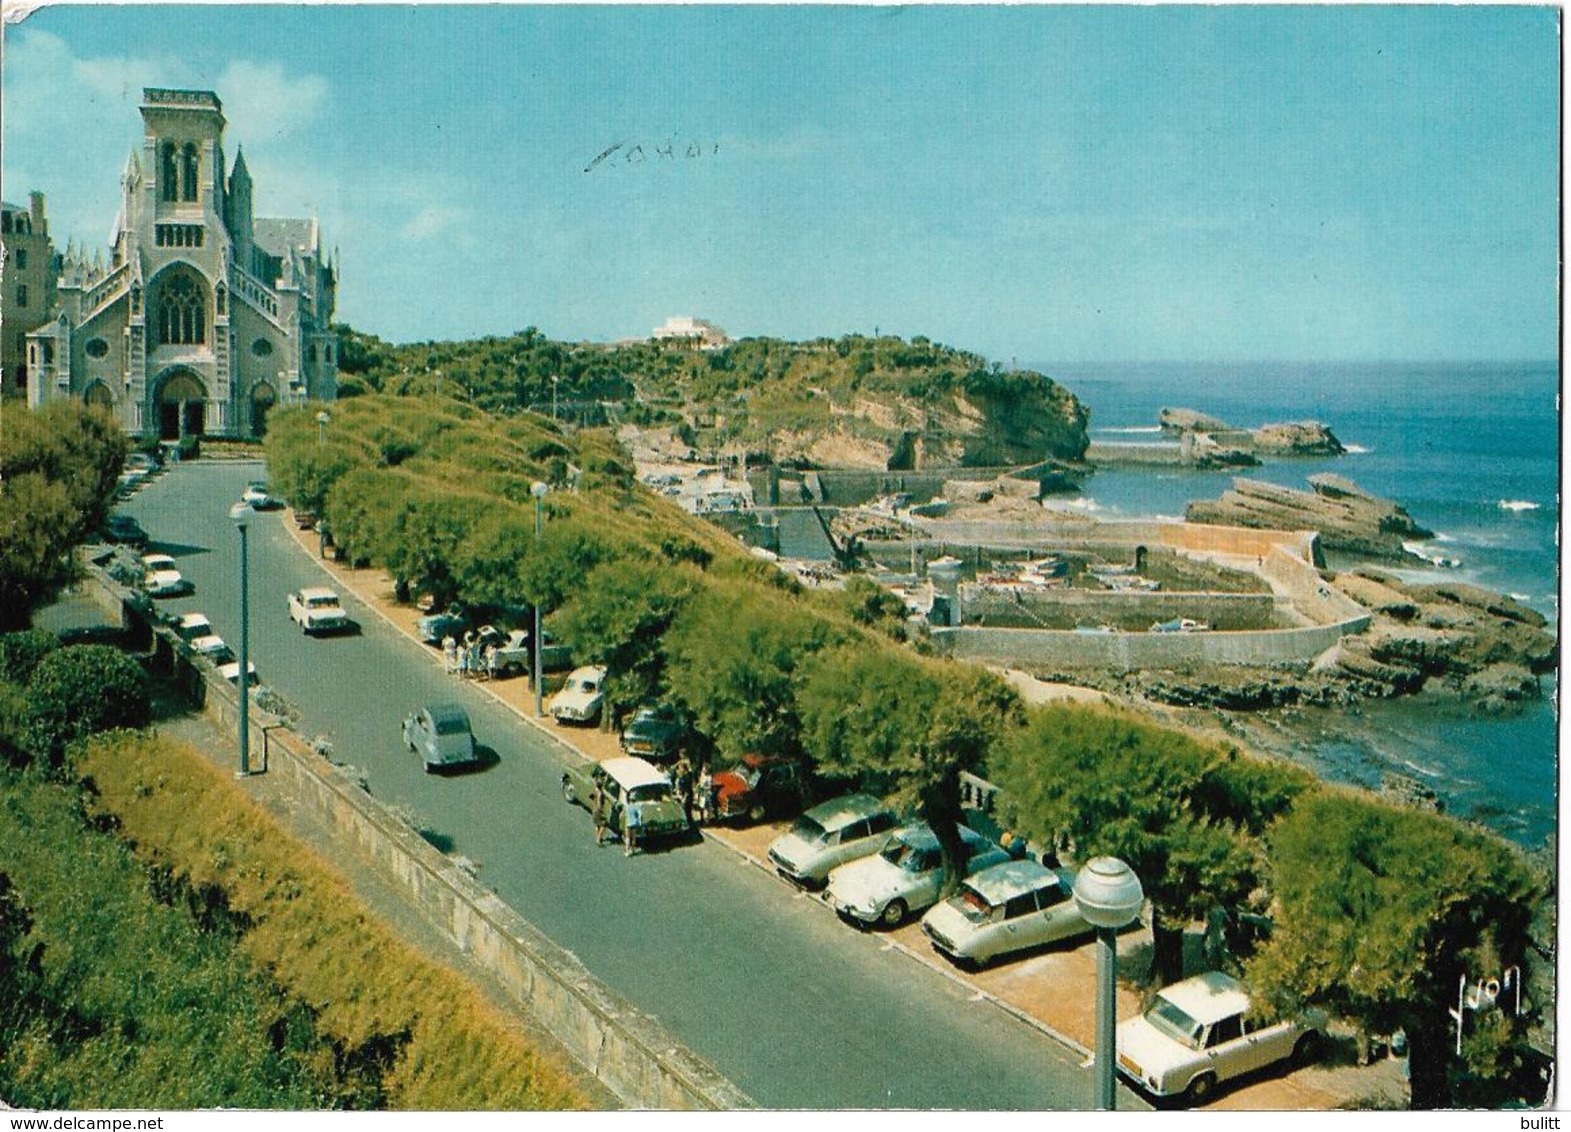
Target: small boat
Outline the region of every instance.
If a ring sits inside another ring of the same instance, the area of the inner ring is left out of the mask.
[[[1149,631],[1155,633],[1193,632],[1208,631],[1210,627],[1208,624],[1186,618],[1178,618],[1163,622],[1154,623]]]

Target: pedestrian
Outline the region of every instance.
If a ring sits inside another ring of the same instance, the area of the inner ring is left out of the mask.
[[[485,648],[483,657],[486,675],[488,679],[495,679],[498,674],[498,650],[495,645],[489,645]]]
[[[637,843],[639,822],[639,812],[629,805],[623,808],[622,817],[624,848],[625,856],[630,857],[638,851]]]
[[[678,756],[672,768],[673,791],[680,805],[691,821],[696,810],[693,789],[694,784],[690,766],[685,756]]]
[[[591,811],[594,824],[596,843],[598,847],[605,844],[608,830],[607,799],[604,789],[600,783],[596,782],[594,786],[591,801]]]
[[[707,764],[700,769],[695,790],[695,796],[697,812],[697,820],[699,824],[705,824],[711,820],[713,803],[713,780]]]
[[[450,634],[443,638],[442,645],[445,672],[453,675],[459,671],[459,663],[457,643],[454,637]]]

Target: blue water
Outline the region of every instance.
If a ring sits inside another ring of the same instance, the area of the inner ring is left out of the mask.
[[[1238,474],[1303,489],[1310,474],[1330,470],[1404,506],[1416,522],[1436,533],[1428,551],[1461,561],[1455,569],[1378,566],[1412,581],[1466,581],[1519,598],[1558,625],[1559,430],[1558,373],[1554,365],[1047,365],[1038,365],[1090,408],[1092,441],[1154,441],[1158,414],[1163,407],[1193,408],[1241,427],[1309,418],[1323,422],[1353,451],[1337,458],[1271,461],[1263,467],[1230,472],[1103,471],[1088,480],[1081,503],[1102,517],[1181,516],[1190,499],[1217,498]],[[1328,777],[1373,785],[1383,769],[1407,773],[1436,789],[1452,813],[1476,819],[1525,844],[1537,845],[1555,829],[1557,774],[1554,678],[1544,678],[1545,700],[1508,719],[1479,720],[1435,702],[1370,703],[1359,713],[1309,713],[1300,756]]]

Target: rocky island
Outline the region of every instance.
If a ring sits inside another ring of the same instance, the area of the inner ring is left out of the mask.
[[[1310,491],[1291,489],[1253,479],[1235,478],[1230,489],[1217,500],[1190,502],[1184,516],[1191,522],[1274,530],[1312,530],[1320,532],[1322,549],[1395,561],[1416,556],[1405,544],[1433,537],[1433,533],[1416,523],[1402,506],[1367,492],[1349,479],[1328,473],[1309,476]]]

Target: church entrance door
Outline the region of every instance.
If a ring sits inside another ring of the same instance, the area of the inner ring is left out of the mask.
[[[159,405],[160,440],[177,440],[187,436],[200,436],[204,431],[206,392],[199,378],[189,371],[183,370],[172,375],[164,381],[158,397]]]

